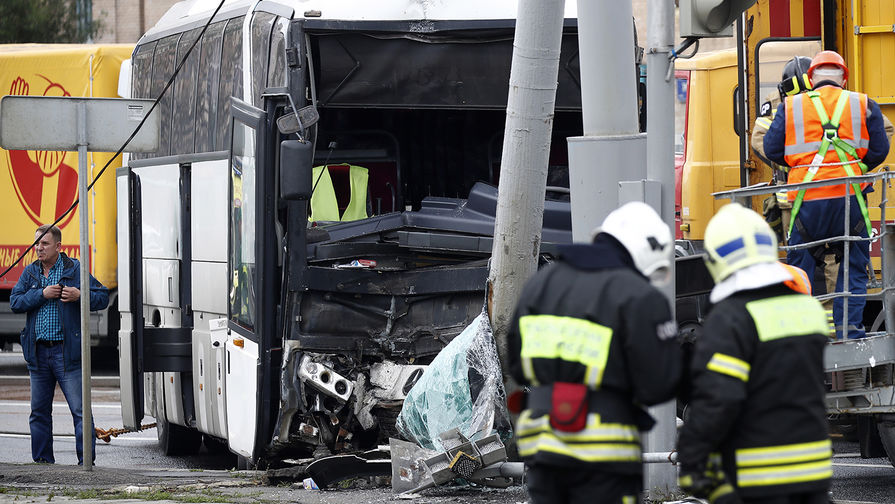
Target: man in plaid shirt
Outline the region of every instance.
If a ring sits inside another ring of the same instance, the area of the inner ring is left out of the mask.
[[[83,463],[80,309],[80,263],[61,252],[61,231],[58,227],[45,225],[37,229],[35,248],[38,260],[26,267],[11,293],[10,304],[12,311],[27,314],[26,325],[21,335],[21,342],[31,381],[31,413],[29,421],[32,444],[32,457],[35,462],[54,463],[52,423],[52,406],[56,383],[60,386],[72,414],[76,438],[76,449],[79,465]],[[90,275],[90,310],[95,311],[104,309],[108,304],[108,290]],[[91,435],[91,449],[95,452],[95,437]]]

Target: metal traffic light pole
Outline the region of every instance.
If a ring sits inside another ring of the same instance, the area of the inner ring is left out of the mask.
[[[78,102],[77,107],[77,118],[78,154],[79,166],[78,171],[79,187],[78,196],[80,247],[80,320],[82,383],[82,444],[84,469],[92,472],[94,434],[92,412],[92,399],[90,339],[89,325],[90,309],[90,262],[88,238],[89,222],[87,155],[88,140],[87,135],[87,111],[85,102]]]
[[[649,0],[646,56],[647,74],[647,161],[646,166],[647,178],[657,182],[661,195],[656,210],[670,229],[674,229],[674,215],[675,193],[674,136],[675,131],[673,61],[670,57],[674,42],[674,3],[669,0]],[[645,450],[651,452],[668,452],[674,448],[676,436],[676,407],[674,401],[650,408],[650,412],[657,420],[657,425],[646,435]],[[648,464],[645,470],[647,489],[669,490],[677,487],[676,468],[670,464]],[[671,256],[670,282],[660,289],[668,299],[673,313],[675,308],[675,262]]]

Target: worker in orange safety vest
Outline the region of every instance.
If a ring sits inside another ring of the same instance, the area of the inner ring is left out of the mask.
[[[789,167],[788,183],[799,183],[865,174],[881,163],[888,154],[889,141],[886,135],[883,116],[878,105],[865,94],[844,90],[848,77],[848,68],[840,55],[832,51],[822,51],[813,58],[808,74],[813,89],[809,92],[790,96],[780,106],[764,139],[764,154],[772,161]],[[842,184],[788,192],[792,205],[788,243],[792,246],[842,235],[847,217],[850,236],[869,237],[871,226],[864,192],[873,189],[855,184]],[[843,291],[843,268],[848,267],[849,310],[847,328],[837,326],[837,336],[847,334],[850,339],[864,337],[863,316],[868,277],[869,241],[849,241],[849,265],[841,265],[836,284],[836,291]],[[819,260],[810,250],[802,248],[789,251],[786,262],[807,271],[813,271]],[[834,299],[833,315],[837,325],[843,321],[843,297]],[[845,210],[847,189],[850,196],[848,216]]]

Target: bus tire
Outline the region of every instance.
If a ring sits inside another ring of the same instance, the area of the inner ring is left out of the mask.
[[[237,458],[236,469],[239,470],[252,470],[256,468],[249,458],[237,454]]]
[[[881,442],[881,436],[878,430],[877,418],[871,415],[857,415],[857,431],[860,450],[861,458],[874,458],[885,457],[886,453],[884,447]]]
[[[877,424],[880,440],[891,464],[895,467],[895,414],[884,414],[877,417]]]
[[[235,467],[237,463],[237,455],[230,451],[227,441],[216,438],[207,434],[203,434],[203,443],[209,455],[213,456],[219,461],[221,466],[225,466],[229,468]]]
[[[189,455],[195,455],[200,449],[202,441],[202,435],[198,432],[176,424],[172,424],[162,417],[157,420],[157,434],[159,445],[162,451],[166,456]]]

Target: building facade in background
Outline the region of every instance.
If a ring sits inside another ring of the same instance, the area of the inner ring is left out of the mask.
[[[95,41],[99,43],[135,43],[144,32],[158,21],[161,17],[178,0],[92,0],[92,6],[94,19],[103,21],[104,31]],[[648,0],[632,0],[639,45],[646,47],[647,39],[647,6]],[[700,43],[700,51],[708,51],[733,47],[735,43],[735,37],[713,39],[703,39]]]
[[[175,4],[178,0],[92,0],[92,6],[93,18],[102,22],[103,26],[102,33],[96,38],[95,43],[135,43],[148,28],[152,27],[171,6]]]

